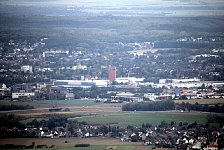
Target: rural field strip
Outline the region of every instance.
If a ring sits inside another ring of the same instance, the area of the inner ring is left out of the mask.
[[[76,117],[70,118],[68,118],[72,120],[73,119],[79,119],[88,118],[101,117],[116,116],[121,116],[125,115],[136,114],[136,113],[138,114],[142,112],[149,113],[168,113],[172,114],[173,113],[178,114],[182,114],[184,113],[179,113],[179,111],[143,111],[135,112],[131,111],[129,112],[125,111],[121,113],[117,112],[111,113],[108,112],[107,114],[105,111],[98,111],[100,112],[104,112],[104,114],[87,115]]]
[[[115,113],[101,114],[92,115],[78,116],[80,117],[68,118],[71,119],[77,119],[84,118],[88,118],[93,117],[91,118],[95,117],[104,116],[102,117],[111,116],[119,116],[120,114],[120,116],[128,114],[130,114],[130,111],[129,113],[127,112],[125,113]]]
[[[20,110],[14,110],[0,111],[0,113],[5,113],[10,112],[8,113],[13,112],[24,112],[32,110],[30,111],[34,110],[32,111],[39,110],[48,110],[53,108],[51,107],[47,107],[45,108],[36,108],[32,109]],[[98,109],[102,108],[106,108],[104,109],[108,108],[112,108],[114,107],[105,106],[107,107],[102,107],[96,106],[98,107],[94,106],[83,106],[85,107],[81,106],[72,106],[68,107],[62,106],[64,107],[58,107],[63,109],[68,108],[72,108],[70,109],[74,108],[81,109],[96,108],[94,109],[100,108]]]

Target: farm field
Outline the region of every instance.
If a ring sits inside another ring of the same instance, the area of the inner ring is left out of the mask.
[[[69,105],[84,106],[92,106],[98,104],[93,101],[95,100],[46,100],[44,101],[36,101],[34,102],[38,104],[42,104],[57,105]]]
[[[114,124],[125,127],[128,125],[138,126],[139,127],[144,123],[149,123],[153,125],[160,124],[163,120],[169,123],[173,121],[177,123],[181,122],[185,122],[192,123],[196,121],[198,123],[206,123],[207,119],[207,113],[193,112],[182,113],[180,112],[122,112],[118,113],[110,113],[99,114],[95,116],[89,116],[77,118],[78,121],[84,121],[92,123],[101,124]]]
[[[36,108],[50,108],[54,106],[55,107],[73,107],[78,106],[76,107],[84,106],[82,107],[89,106],[106,106],[121,107],[122,104],[121,103],[115,104],[109,103],[111,104],[105,103],[97,103],[93,100],[54,100],[36,101],[29,101],[25,102],[19,101],[13,101],[1,100],[0,102],[0,106],[5,105],[11,105],[9,104],[16,105],[28,105],[32,106]],[[224,104],[224,98],[220,99],[202,99],[184,100],[174,100],[175,103],[180,103],[184,102],[186,103],[195,104],[196,102],[200,104]]]
[[[207,116],[211,113],[192,112],[194,111],[188,112],[171,111],[163,112],[140,111],[130,112],[121,112],[121,104],[96,103],[91,100],[69,100],[65,101],[59,100],[55,101],[51,101],[41,101],[25,102],[24,105],[29,104],[38,105],[39,107],[35,109],[31,110],[17,110],[13,111],[1,112],[2,113],[14,114],[23,118],[23,122],[29,121],[35,118],[39,120],[44,119],[42,118],[46,119],[53,115],[60,115],[69,117],[70,119],[74,119],[79,121],[83,121],[96,124],[104,124],[108,125],[109,124],[118,125],[124,127],[131,125],[140,127],[144,123],[149,123],[153,125],[160,124],[163,120],[169,123],[173,121],[177,123],[182,122],[186,122],[191,123],[196,121],[203,124],[207,122]],[[61,107],[63,111],[55,112],[50,112],[48,108],[52,108],[53,103],[57,103],[57,107]],[[20,102],[10,102],[9,104],[14,103],[22,105],[24,103]],[[65,108],[69,108],[69,111],[65,111],[64,112]],[[208,103],[209,100],[204,100]],[[0,105],[4,104],[1,101]],[[224,114],[217,114],[223,116]],[[189,102],[189,100],[183,102]],[[218,99],[221,101],[222,99]]]
[[[105,103],[96,103],[92,100],[59,100],[55,101],[51,100],[52,101],[46,101],[20,102],[10,102],[6,104],[19,104],[39,106],[31,110],[14,110],[0,113],[14,114],[21,117],[23,119],[23,123],[30,121],[35,118],[39,120],[46,119],[53,115],[59,115],[66,116],[70,119],[73,119],[79,121],[83,121],[95,124],[118,125],[122,127],[126,127],[129,125],[137,126],[139,127],[144,123],[149,123],[153,125],[160,124],[162,120],[168,123],[172,121],[177,123],[182,122],[186,122],[191,123],[195,122],[205,124],[207,121],[207,116],[212,113],[193,112],[195,111],[188,112],[170,111],[162,112],[142,111],[138,111],[132,112],[134,111],[121,112],[121,104]],[[53,108],[51,107],[56,106],[62,108],[62,111],[54,112],[49,111],[49,108]],[[192,100],[185,100],[184,102],[191,102],[193,103],[203,101],[209,103],[210,98],[205,100],[198,100],[200,101]],[[69,111],[63,111],[68,107]],[[5,104],[2,102],[0,102],[0,105]],[[224,114],[217,114],[220,115],[224,117]],[[218,99],[220,102],[224,99]],[[180,100],[177,102],[182,102]]]
[[[45,113],[47,114],[43,113],[20,114],[19,116],[27,119],[22,120],[24,121],[22,122],[26,123],[26,121],[30,121],[34,118],[39,119],[37,120],[45,119],[52,115],[61,115],[69,117],[70,120],[76,120],[80,122],[84,121],[85,122],[95,124],[113,125],[117,125],[122,127],[126,127],[129,125],[140,127],[144,122],[144,124],[149,123],[153,125],[155,125],[159,124],[163,121],[165,121],[169,124],[172,120],[178,124],[180,122],[186,122],[191,123],[195,122],[205,124],[207,121],[208,114],[212,114],[211,113],[189,112],[184,112],[182,113],[178,111],[179,112],[126,112],[98,111],[82,111],[76,112],[70,111],[72,112]],[[223,117],[224,117],[224,114],[215,114]]]
[[[220,99],[200,99],[186,100],[174,100],[175,103],[180,103],[185,102],[186,103],[195,104],[197,102],[199,104],[224,104],[224,99],[222,98]]]
[[[40,106],[39,107],[51,106],[60,105],[58,106],[62,105],[65,106],[63,105],[68,105],[85,106],[89,106],[96,105],[98,104],[93,101],[95,100],[81,100],[79,99],[75,100],[43,100],[37,101],[39,100],[31,101],[14,101],[4,100],[0,100],[0,106],[3,105],[7,105],[11,104],[16,105],[30,105],[36,107]]]
[[[101,137],[85,138],[79,138],[75,137],[77,138],[60,138],[56,139],[42,138],[28,138],[0,139],[0,144],[2,145],[6,144],[25,145],[31,145],[33,141],[34,143],[35,141],[35,145],[42,145],[46,144],[48,146],[54,145],[56,150],[74,149],[77,150],[103,150],[111,148],[113,148],[117,150],[138,150],[151,149],[151,147],[149,146],[143,146],[143,143],[141,142],[120,142],[120,139],[110,138]],[[84,148],[82,148],[74,147],[75,144],[90,144],[90,147]],[[39,150],[43,150],[47,148],[41,148],[43,149],[39,149]],[[67,141],[67,143],[64,142]]]
[[[149,150],[153,149],[152,147],[148,146],[142,146],[144,145],[140,146],[117,146],[109,145],[111,146],[98,145],[94,145],[92,146],[84,148],[86,147],[70,147],[58,148],[54,148],[54,150],[112,150],[110,149],[119,150]],[[38,148],[38,150],[47,150],[47,148],[43,148],[43,149]],[[158,147],[157,149],[159,150]],[[170,150],[172,150],[171,148]]]
[[[30,105],[36,107],[34,108],[48,107],[57,106],[55,105],[60,106],[67,106],[65,105],[72,106],[70,105],[75,106],[91,106],[96,105],[98,104],[93,101],[95,100],[50,100],[34,101],[25,101],[27,102],[19,101],[13,101],[5,100],[1,100],[0,102],[0,106],[3,105],[11,105],[9,104],[16,105]]]

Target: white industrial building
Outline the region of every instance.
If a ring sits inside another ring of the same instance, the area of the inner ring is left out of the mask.
[[[159,84],[151,84],[152,87],[156,87],[156,88],[160,87],[164,87],[164,86],[168,88],[174,87],[183,88],[194,88],[203,87],[201,86],[205,85],[205,87],[211,86],[216,87],[220,87],[224,86],[224,82],[212,81],[201,81],[200,79],[196,78],[193,78],[189,79],[161,79],[159,80]]]
[[[102,87],[107,87],[109,82],[109,80],[55,80],[54,82],[53,80],[53,85],[66,87],[70,88],[68,87],[78,87],[89,88],[93,86]]]
[[[160,84],[171,83],[189,83],[192,82],[190,83],[200,82],[200,79],[196,78],[192,78],[190,79],[160,79],[159,82]]]
[[[124,83],[122,84],[129,83],[136,83],[143,82],[145,78],[141,78],[131,77],[119,77],[121,78],[116,78],[115,82],[116,81],[118,83]]]
[[[35,96],[35,93],[31,92],[25,92],[21,93],[12,93],[12,99],[16,99],[23,98],[25,97],[30,98]]]
[[[32,66],[26,65],[22,66],[21,67],[21,71],[23,72],[27,72],[32,73],[33,71]]]

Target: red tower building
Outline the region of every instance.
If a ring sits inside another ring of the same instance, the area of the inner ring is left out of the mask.
[[[108,73],[108,78],[110,81],[114,81],[116,78],[116,67],[109,66]]]

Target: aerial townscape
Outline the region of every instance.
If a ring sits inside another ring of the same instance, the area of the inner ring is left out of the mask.
[[[143,150],[148,149],[169,150],[224,150],[224,18],[224,2],[220,0],[211,1],[207,0],[138,0],[117,0],[113,1],[107,0],[62,0],[48,1],[38,0],[1,0],[0,5],[0,149],[54,149],[61,150],[65,149],[114,150]]]

